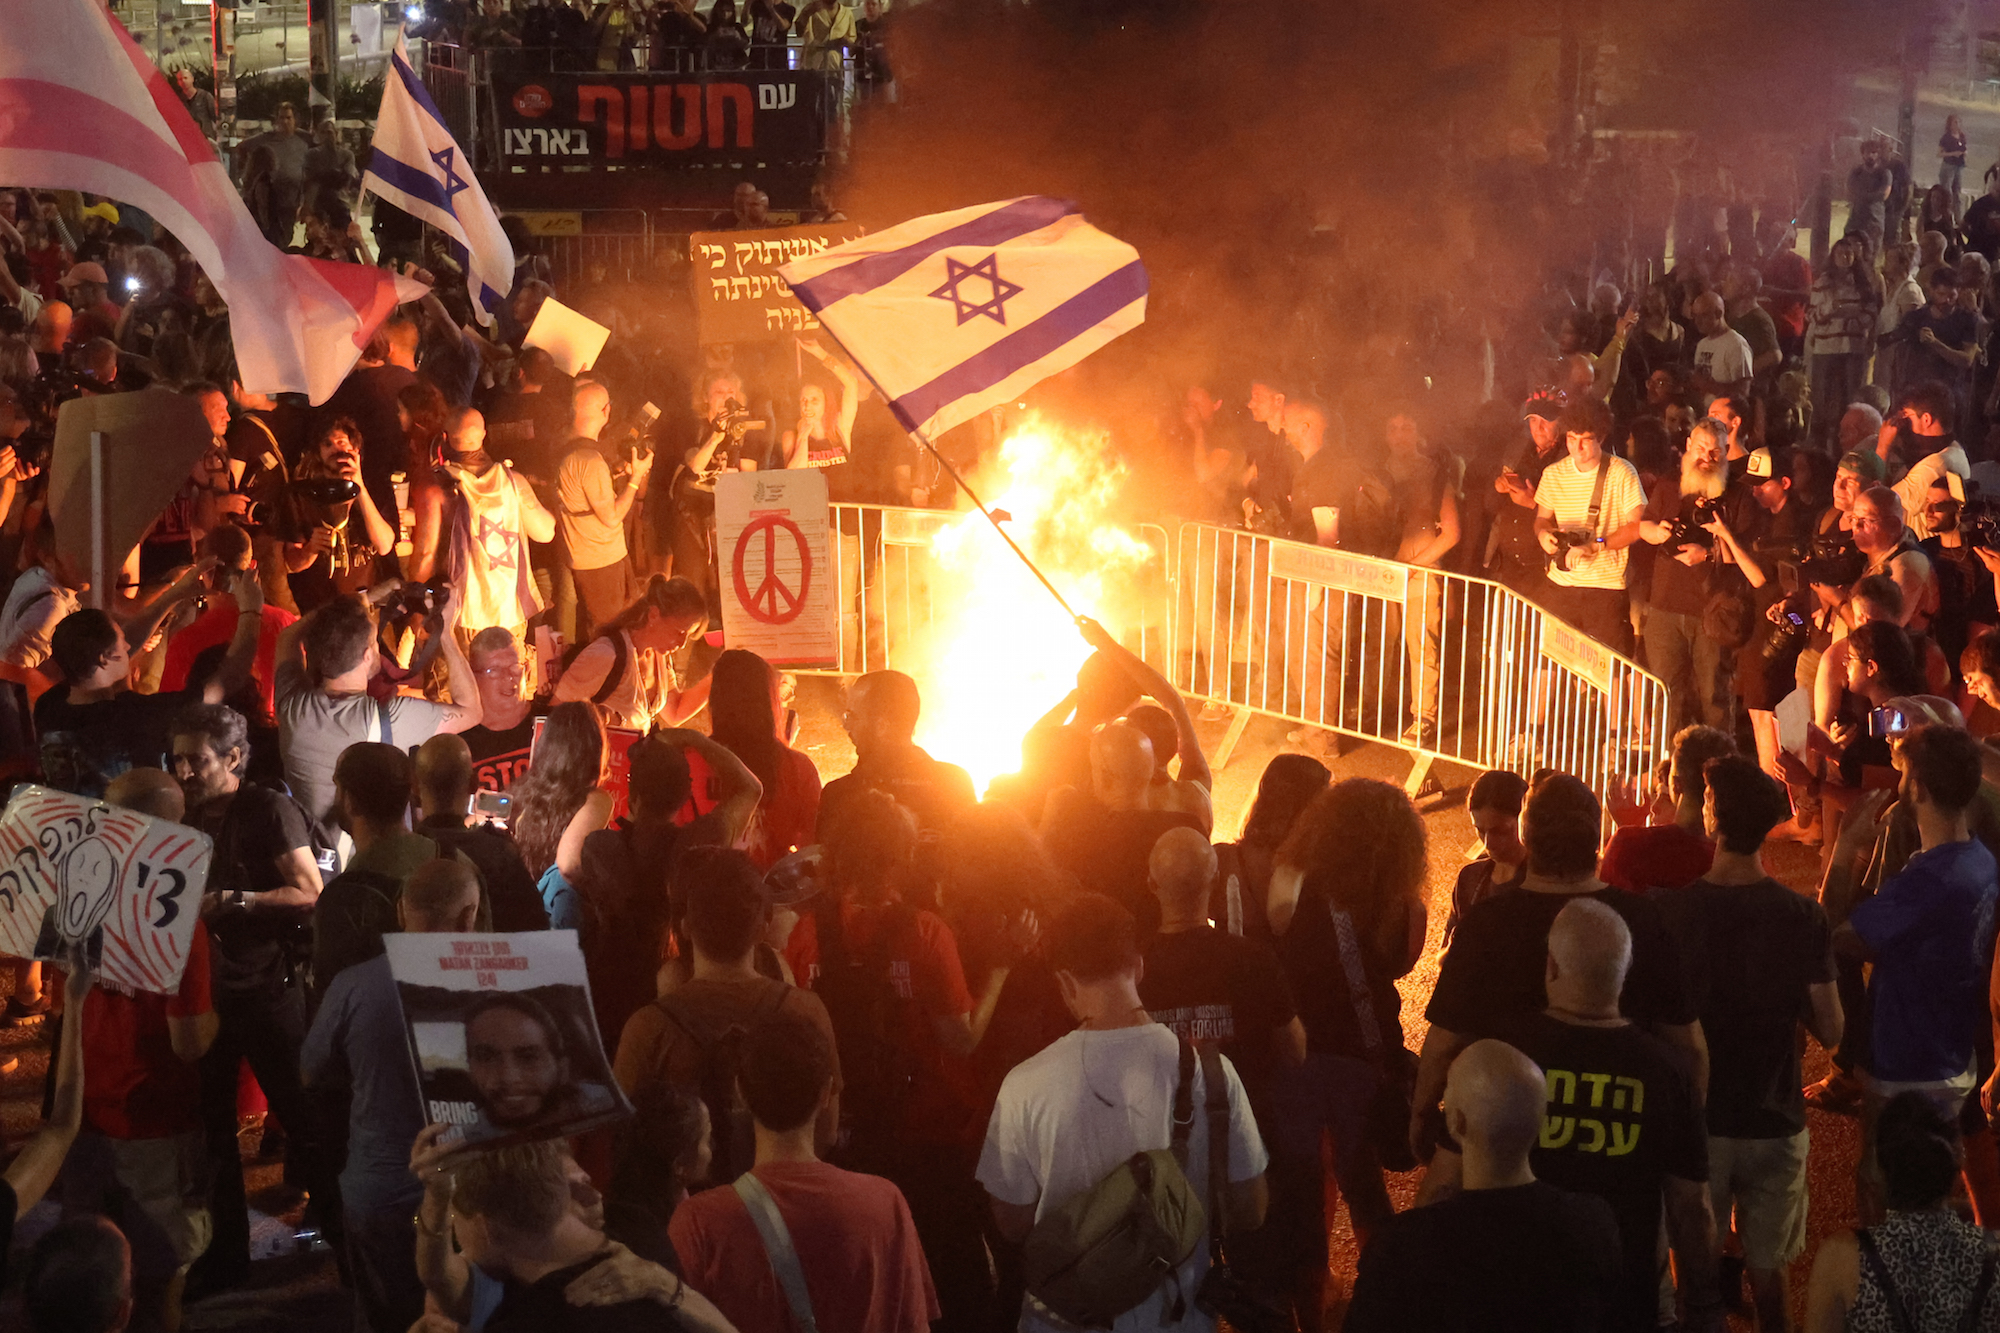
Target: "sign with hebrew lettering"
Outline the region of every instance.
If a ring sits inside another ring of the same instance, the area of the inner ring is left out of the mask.
[[[744,70],[678,74],[642,72],[496,72],[492,80],[502,169],[669,167],[684,165],[803,165],[817,162],[826,149],[831,86],[826,72],[798,70]]]
[[[819,321],[794,295],[776,270],[779,266],[849,241],[863,234],[859,226],[841,224],[829,226],[804,226],[747,231],[695,232],[690,239],[692,297],[697,311],[699,341],[703,344],[777,338],[819,329]]]
[[[176,992],[186,964],[212,856],[211,838],[188,827],[42,786],[23,785],[0,813],[0,954],[18,958],[56,959],[84,947],[93,973],[129,991]]]
[[[398,993],[426,1121],[456,1126],[456,1142],[491,1147],[573,1135],[632,1114],[612,1071],[591,1005],[586,967],[575,930],[552,930],[513,934],[388,933],[382,940]]]
[[[1280,541],[1271,543],[1270,574],[1273,579],[1292,579],[1359,595],[1402,603],[1407,597],[1408,566],[1329,548]]]
[[[1612,651],[1581,630],[1545,615],[1541,619],[1542,653],[1550,662],[1571,672],[1598,690],[1608,692],[1611,685]]]

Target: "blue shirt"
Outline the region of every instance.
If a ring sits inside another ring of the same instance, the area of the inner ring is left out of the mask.
[[[422,1187],[408,1169],[412,1145],[426,1121],[398,993],[386,955],[380,955],[348,967],[337,973],[305,1038],[300,1057],[306,1084],[346,1084],[351,1087],[350,1136],[346,1164],[340,1175],[343,1208],[352,1213],[409,1212],[421,1199]]]
[[[1935,1082],[1966,1075],[1981,1026],[1985,1023],[1996,897],[1996,860],[1977,838],[1920,851],[1871,898],[1854,907],[1848,922],[1875,956],[1869,990],[1873,1012],[1873,1048],[1869,1073],[1888,1082]]]
[[[549,916],[550,929],[581,929],[581,903],[576,888],[555,865],[551,865],[542,875],[537,885]]]

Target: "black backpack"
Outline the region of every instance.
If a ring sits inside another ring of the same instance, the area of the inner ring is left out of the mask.
[[[628,668],[628,650],[624,633],[617,632],[598,636],[607,640],[612,644],[614,658],[613,663],[599,687],[590,698],[590,702],[602,706],[618,688]],[[594,638],[587,643],[573,644],[563,653],[562,668],[566,672],[580,654],[598,640]]]
[[[768,988],[750,1016],[717,1029],[701,1022],[678,991],[653,1001],[657,1010],[696,1043],[700,1053],[700,1074],[696,1091],[708,1109],[711,1125],[713,1159],[709,1178],[729,1182],[753,1167],[755,1151],[754,1121],[737,1085],[742,1041],[752,1027],[776,1015],[792,988],[781,984]]]
[[[907,1037],[907,1014],[911,1001],[898,996],[891,973],[892,951],[915,932],[915,912],[900,904],[888,909],[890,916],[871,947],[859,953],[848,949],[839,904],[822,899],[815,909],[820,971],[812,987],[827,1008],[836,1038],[842,1078],[840,1147],[852,1160],[858,1152],[861,1161],[898,1141],[915,1068]]]

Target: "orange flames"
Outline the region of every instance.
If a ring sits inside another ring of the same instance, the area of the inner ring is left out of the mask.
[[[938,571],[929,634],[916,648],[924,705],[917,740],[936,757],[965,766],[981,793],[992,778],[1019,768],[1021,737],[1073,689],[1077,670],[1090,652],[1066,613],[979,513],[966,513],[937,533],[930,548]],[[1101,620],[1113,634],[1126,638],[1138,625],[1133,582],[1157,551],[1107,518],[1128,471],[1112,453],[1105,434],[1078,435],[1031,416],[971,480],[991,508],[1008,513],[1006,528],[1079,614]]]

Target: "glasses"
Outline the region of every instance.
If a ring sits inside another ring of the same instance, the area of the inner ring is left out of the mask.
[[[475,674],[492,679],[512,679],[517,680],[523,677],[525,673],[525,669],[523,665],[516,663],[505,666],[498,666],[478,669]]]

